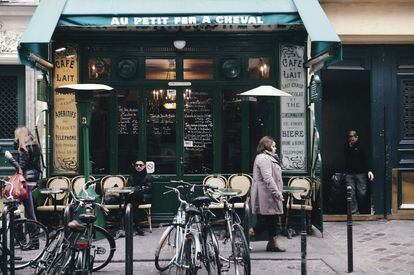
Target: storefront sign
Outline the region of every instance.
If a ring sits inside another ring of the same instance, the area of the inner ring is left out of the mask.
[[[77,112],[75,98],[75,94],[63,94],[55,91],[54,94],[54,134],[53,138],[54,150],[54,157],[53,168],[55,173],[76,173],[78,165],[77,152],[78,145],[77,124]],[[55,53],[54,88],[64,85],[78,83],[78,66],[76,50],[77,49],[71,48],[70,56],[67,50],[56,52]]]
[[[304,47],[295,45],[285,44],[280,46],[280,69],[281,89],[286,92],[292,95],[292,97],[281,97],[281,145],[280,143],[282,162],[285,170],[300,171],[306,170],[306,100],[305,102],[306,94],[304,60]]]

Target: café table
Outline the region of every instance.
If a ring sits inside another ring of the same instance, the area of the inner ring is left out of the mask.
[[[236,196],[242,192],[243,191],[239,189],[227,188],[222,188],[218,189],[218,190],[222,196],[230,197],[232,196]]]
[[[306,188],[302,187],[290,186],[283,186],[283,190],[282,192],[288,196],[289,196],[290,200],[289,198],[290,204],[292,201],[292,197],[294,193],[302,193],[306,192]],[[289,218],[289,213],[287,213],[287,202],[283,204],[284,208],[285,217],[284,232],[285,232],[288,239],[291,239],[294,232],[293,229],[289,228],[288,224]]]
[[[109,193],[118,194],[120,195],[119,207],[120,209],[124,209],[126,206],[126,202],[127,196],[133,193],[135,189],[133,188],[135,187],[111,187],[107,189],[106,188],[105,193]],[[124,228],[120,228],[115,235],[115,239],[126,236],[125,235],[125,230]],[[124,218],[121,219],[124,220]],[[124,222],[121,223],[124,224]]]
[[[43,188],[39,190],[40,193],[46,195],[50,198],[51,197],[53,197],[53,202],[54,206],[53,215],[55,217],[58,215],[57,210],[57,195],[60,194],[65,193],[69,190],[66,188],[58,188],[55,187],[51,188]]]

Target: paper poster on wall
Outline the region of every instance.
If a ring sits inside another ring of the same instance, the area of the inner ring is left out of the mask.
[[[281,89],[286,92],[292,95],[291,97],[281,97],[281,136],[280,143],[282,163],[285,170],[294,171],[306,171],[306,81],[304,63],[304,47],[290,44],[283,44],[280,48],[280,69]]]
[[[77,112],[75,98],[75,94],[63,94],[55,91],[54,94],[54,129],[53,134],[54,154],[53,169],[55,173],[76,173],[78,166],[78,160],[77,156],[78,146]],[[75,47],[66,45],[65,47],[55,51],[54,88],[64,85],[78,83],[78,70],[77,51]]]

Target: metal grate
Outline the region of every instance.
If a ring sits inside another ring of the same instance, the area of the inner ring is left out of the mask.
[[[1,96],[0,105],[0,138],[3,139],[10,138],[14,138],[14,130],[17,126],[18,120],[18,102],[17,95],[18,93],[17,76],[0,76],[0,98]]]
[[[410,79],[408,80],[404,80],[403,83],[404,106],[403,120],[404,130],[404,138],[409,139],[414,139],[414,79]]]

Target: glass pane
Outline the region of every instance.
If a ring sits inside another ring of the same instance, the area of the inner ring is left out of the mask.
[[[109,114],[108,110],[109,102],[109,94],[96,94],[93,99],[92,112],[90,130],[90,156],[92,169],[91,170],[93,174],[100,174],[109,173],[109,152],[110,148],[109,143]]]
[[[211,92],[207,91],[194,90],[186,89],[184,92],[184,173],[189,174],[211,173],[213,170],[213,132],[212,109],[212,102],[213,98]]]
[[[269,59],[268,57],[261,57],[259,58],[249,58],[248,63],[248,72],[249,78],[254,79],[268,79],[269,77],[270,64]]]
[[[118,90],[118,157],[119,173],[125,174],[129,174],[132,172],[133,164],[138,156],[139,134],[139,118],[138,101],[139,95],[138,90],[132,89],[128,90]]]
[[[110,68],[111,62],[110,58],[89,58],[88,61],[88,75],[89,79],[97,80],[98,79],[109,79],[110,77]]]
[[[214,64],[213,59],[184,59],[184,79],[186,80],[201,79],[213,79],[214,75]]]
[[[243,91],[239,90],[223,90],[223,111],[222,116],[223,120],[222,129],[223,129],[222,162],[223,173],[234,173],[241,172],[241,135],[242,125],[241,108],[242,104],[240,95],[237,95]]]
[[[161,89],[147,91],[147,160],[156,162],[155,163],[156,174],[176,174],[176,90],[170,89],[165,90]]]
[[[161,80],[172,80],[176,79],[176,63],[175,59],[146,59],[145,61],[146,79]]]

